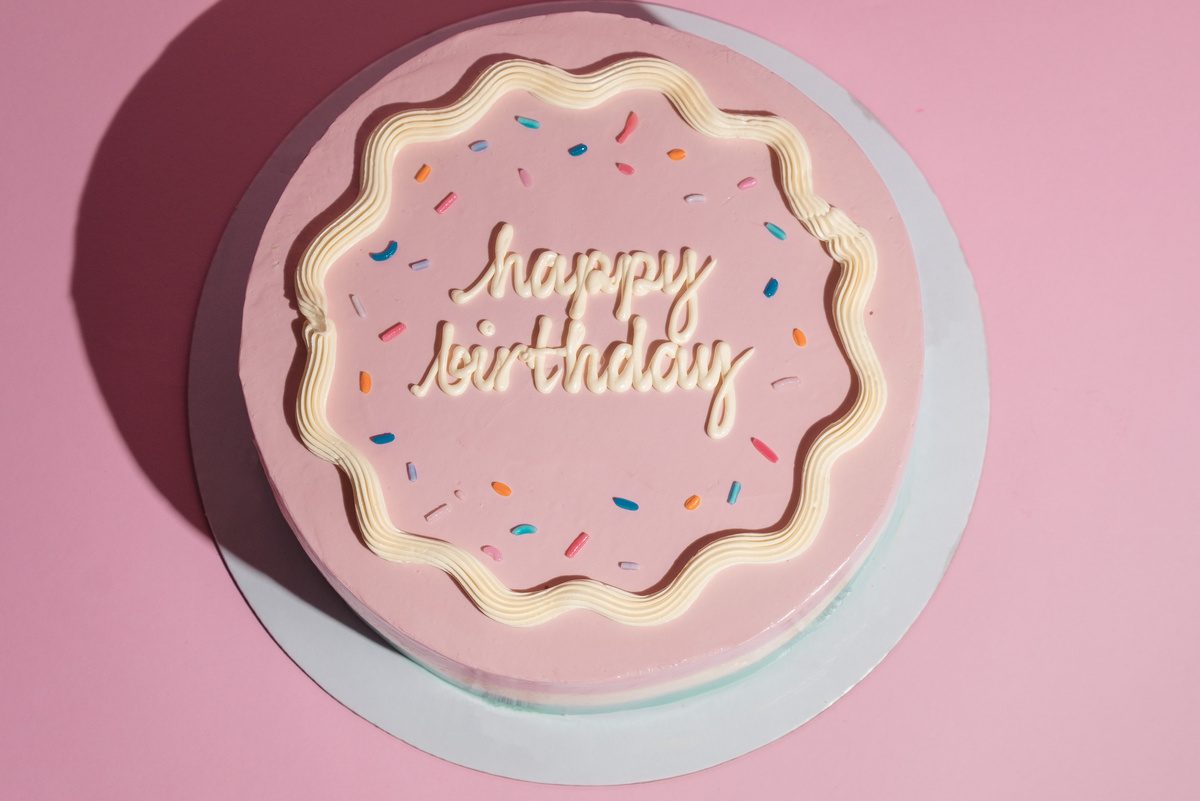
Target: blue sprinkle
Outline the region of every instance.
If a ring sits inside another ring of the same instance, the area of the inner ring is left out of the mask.
[[[780,240],[784,240],[787,238],[787,234],[779,227],[773,223],[767,221],[765,224],[766,229],[775,237]]]
[[[728,494],[727,502],[731,505],[736,503],[740,493],[742,486],[739,481],[733,481]]]
[[[580,156],[587,152],[587,145],[582,143],[571,147],[568,151],[571,156]]]
[[[430,266],[431,263],[429,259],[421,259],[421,260],[411,263],[410,266],[412,270],[417,271],[422,270]]]
[[[631,511],[636,511],[640,506],[636,503],[627,499],[619,497],[613,497],[613,503],[620,508]]]
[[[537,531],[536,527],[530,524],[520,524],[511,529],[511,533],[518,536],[528,534],[534,533]]]
[[[489,143],[485,140],[477,140],[479,141],[472,142],[469,146],[470,150],[476,152],[480,152],[487,149],[489,147]]]
[[[516,117],[517,122],[526,127],[532,129],[539,129],[541,124],[540,121],[521,116]]]
[[[417,470],[415,464],[409,461],[406,466],[408,478],[411,482],[416,482],[418,479]]]
[[[395,440],[395,435],[391,433],[384,433],[376,435],[370,437],[370,440],[374,443],[380,445],[391,443]]]
[[[771,277],[763,291],[764,295],[769,298],[775,295],[779,286],[777,279]]]
[[[387,247],[381,252],[369,254],[372,259],[379,262],[385,261],[393,256],[397,250],[397,244],[395,241],[391,241]]]

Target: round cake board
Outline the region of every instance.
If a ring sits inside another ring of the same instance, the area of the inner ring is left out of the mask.
[[[989,394],[986,347],[979,304],[969,269],[942,206],[913,162],[883,127],[846,91],[798,57],[752,34],[707,18],[659,6],[556,3],[523,7],[477,18],[420,38],[368,68],[333,94],[297,126],[264,167],[237,208],[217,250],[198,308],[189,371],[189,415],[194,461],[205,510],[222,555],[241,592],[267,630],[298,666],[338,701],[373,724],[423,751],[477,770],[527,781],[579,785],[604,785],[649,781],[694,772],[734,758],[792,732],[833,703],[871,671],[900,639],[936,590],[964,529],[980,478],[987,434]],[[911,457],[893,513],[867,563],[818,621],[771,661],[736,681],[688,699],[640,709],[575,715],[550,715],[500,706],[448,684],[394,650],[351,611],[308,559],[279,510],[256,454],[237,369],[243,299],[249,268],[268,217],[294,171],[334,118],[356,97],[397,66],[445,38],[469,28],[531,15],[582,10],[611,12],[641,18],[707,38],[755,60],[794,85],[841,124],[869,157],[896,200],[912,241],[921,282],[926,344],[924,386]]]

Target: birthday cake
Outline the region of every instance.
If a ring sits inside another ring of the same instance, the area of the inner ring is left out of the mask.
[[[350,103],[295,172],[266,227],[249,279],[240,370],[260,456],[282,509],[315,564],[360,616],[410,657],[463,688],[503,702],[548,710],[602,709],[655,702],[711,687],[759,664],[813,622],[845,588],[881,534],[896,501],[919,399],[923,348],[919,289],[904,226],[882,181],[850,137],[812,102],[759,65],[711,42],[621,15],[569,13],[496,24],[451,37],[402,65]]]

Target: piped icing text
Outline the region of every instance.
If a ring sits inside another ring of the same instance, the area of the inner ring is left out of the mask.
[[[716,260],[709,258],[701,265],[695,250],[683,248],[678,259],[668,251],[655,256],[639,251],[618,254],[615,259],[596,250],[575,254],[574,260],[550,250],[534,251],[528,260],[509,250],[515,233],[511,224],[497,225],[490,262],[469,288],[451,290],[451,300],[462,305],[486,289],[493,298],[502,298],[509,283],[520,298],[544,299],[554,294],[568,299],[566,327],[559,344],[551,344],[553,321],[544,315],[537,318],[534,342],[489,350],[480,344],[468,347],[454,342],[455,327],[447,321],[440,323],[433,357],[420,382],[410,387],[412,394],[423,398],[435,384],[447,395],[458,396],[472,386],[483,391],[505,391],[509,386],[512,368],[519,364],[530,369],[536,390],[545,395],[561,385],[568,393],[577,394],[584,386],[595,395],[608,391],[668,392],[676,387],[714,392],[704,430],[711,438],[725,437],[733,427],[736,412],[735,377],[754,350],[749,347],[735,357],[729,343],[695,344],[689,354],[686,346],[694,334],[699,320],[698,290],[716,267]],[[628,340],[614,343],[607,360],[599,347],[584,342],[586,331],[582,318],[592,294],[617,294],[614,317],[631,325]],[[666,318],[667,339],[649,350],[646,319],[632,313],[633,298],[658,290],[674,298]]]

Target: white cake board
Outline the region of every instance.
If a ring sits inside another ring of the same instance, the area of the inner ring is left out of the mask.
[[[493,774],[537,782],[582,785],[633,783],[687,774],[734,758],[790,733],[833,703],[872,670],[901,638],[936,589],[964,530],[982,469],[989,410],[987,358],[980,310],[971,275],[952,229],[938,201],[916,166],[886,130],[842,88],[794,55],[745,31],[693,14],[659,6],[555,3],[516,9],[477,18],[423,37],[368,68],[332,95],[297,127],[267,163],[235,212],[216,253],[198,310],[190,362],[189,411],[194,462],[206,512],[227,567],[250,606],[276,641],[311,678],[349,709],[405,742],[446,760]],[[270,212],[308,150],[352,100],[395,67],[443,39],[468,28],[536,14],[597,9],[646,19],[718,42],[764,65],[815,101],[852,135],[888,184],[907,226],[919,269],[925,318],[925,383],[911,457],[895,512],[868,562],[828,612],[777,658],[736,682],[691,699],[638,710],[577,715],[547,715],[497,706],[440,680],[387,645],[352,613],[308,560],[279,511],[257,457],[237,372],[242,306],[250,265]]]

